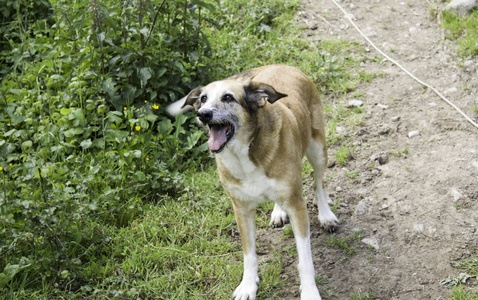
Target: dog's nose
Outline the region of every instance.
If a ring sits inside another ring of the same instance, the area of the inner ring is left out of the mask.
[[[213,110],[205,109],[198,112],[198,116],[201,122],[206,123],[207,123],[211,121],[213,117],[213,112],[211,111]]]

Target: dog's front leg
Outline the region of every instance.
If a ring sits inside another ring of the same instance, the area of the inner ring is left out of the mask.
[[[287,212],[290,218],[296,242],[299,261],[298,265],[300,280],[301,300],[321,300],[320,294],[316,286],[315,277],[315,273],[312,256],[310,241],[310,228],[306,202],[300,195],[292,201],[291,205],[287,208]]]
[[[238,202],[233,200],[233,204],[236,220],[241,237],[244,257],[244,270],[242,282],[240,284],[236,289],[233,295],[236,300],[251,300],[255,299],[259,281],[258,272],[258,261],[256,256],[255,239],[255,220],[256,206],[249,203]]]

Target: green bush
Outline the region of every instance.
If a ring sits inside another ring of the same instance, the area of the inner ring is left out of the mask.
[[[79,288],[86,279],[79,269],[92,253],[107,251],[110,238],[101,232],[104,226],[124,227],[142,212],[143,203],[180,190],[182,185],[181,171],[197,167],[208,154],[201,132],[183,115],[172,120],[165,116],[164,109],[166,104],[177,99],[208,76],[206,71],[210,65],[208,41],[201,31],[203,11],[216,9],[213,5],[200,1],[76,1],[52,0],[46,1],[2,1],[4,33],[10,49],[1,53],[2,80],[0,88],[0,272],[0,289],[7,287],[17,272],[40,274],[31,284],[39,284],[42,280],[64,283],[75,280],[68,288]],[[44,7],[51,15],[34,8]]]

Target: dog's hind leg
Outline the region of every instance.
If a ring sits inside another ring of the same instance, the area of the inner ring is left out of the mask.
[[[237,300],[247,299],[252,300],[256,299],[256,294],[259,282],[258,271],[258,261],[256,256],[255,237],[255,219],[256,209],[254,205],[249,205],[239,202],[233,200],[233,205],[237,224],[240,232],[243,249],[244,259],[244,268],[242,281],[233,293],[233,297]]]
[[[269,226],[276,227],[281,227],[290,222],[286,212],[276,203],[273,210],[271,214],[271,219],[269,225]]]
[[[318,205],[319,214],[318,218],[324,228],[332,232],[338,225],[339,221],[335,215],[331,210],[328,203],[329,199],[324,190],[323,185],[323,177],[327,162],[327,152],[324,138],[319,140],[312,138],[306,153],[307,157],[313,168],[314,172],[314,187],[315,191],[314,202]]]

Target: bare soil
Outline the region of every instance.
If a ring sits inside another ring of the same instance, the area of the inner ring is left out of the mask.
[[[366,114],[364,122],[352,128],[345,128],[353,143],[354,159],[343,166],[336,163],[327,170],[327,191],[332,199],[341,201],[336,213],[341,221],[341,228],[334,236],[322,230],[318,221],[316,208],[311,204],[312,190],[308,183],[304,186],[310,203],[312,246],[317,277],[320,279],[319,289],[323,299],[351,299],[354,293],[368,293],[379,299],[450,299],[450,288],[439,283],[448,277],[457,277],[460,272],[455,262],[477,255],[478,189],[478,130],[430,90],[423,87],[391,63],[382,59],[351,25],[340,10],[329,0],[302,0],[303,11],[297,18],[307,26],[303,36],[315,43],[330,39],[341,39],[358,42],[370,50],[361,56],[363,72],[384,74],[359,87]],[[439,18],[431,13],[431,4],[441,9],[447,4],[440,1],[415,1],[377,0],[343,1],[339,3],[352,15],[355,22],[374,43],[418,77],[438,89],[476,121],[478,117],[475,106],[478,101],[478,88],[477,57],[465,67],[463,58],[458,58],[455,42],[445,39]],[[258,232],[258,252],[266,254],[261,258],[267,262],[272,249],[279,250],[283,256],[283,277],[293,285],[284,287],[279,291],[282,299],[298,299],[297,253],[291,250],[294,246],[293,238],[286,237],[281,229],[262,228]],[[342,247],[326,245],[333,238],[344,240],[356,253],[347,253]],[[329,146],[329,159],[333,160],[333,156],[340,144]],[[362,239],[368,239],[377,244],[378,250],[364,243]],[[478,283],[475,277],[466,282],[475,287]],[[410,131],[419,131],[419,135],[412,138],[408,137]],[[355,232],[361,232],[361,238],[356,238]]]

